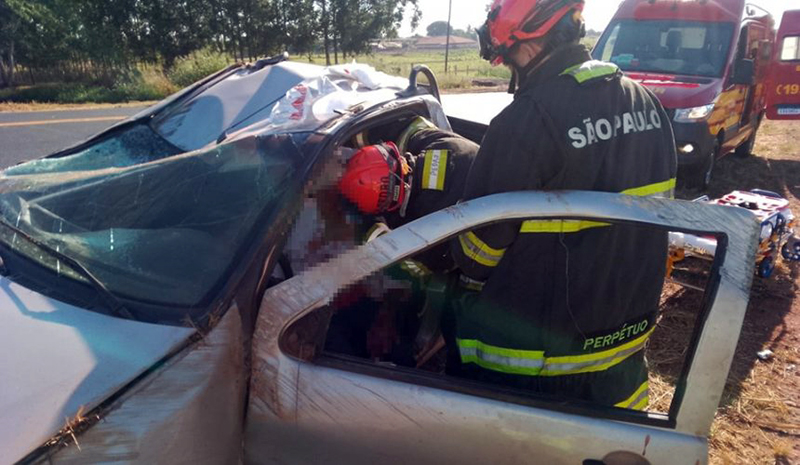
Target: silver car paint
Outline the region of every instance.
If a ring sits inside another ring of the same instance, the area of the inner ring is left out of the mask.
[[[55,435],[82,409],[87,412],[158,361],[181,346],[195,331],[190,328],[163,326],[121,319],[85,310],[45,296],[0,277],[0,339],[4,348],[0,356],[0,463],[12,463],[21,459]]]
[[[169,464],[236,464],[241,458],[242,419],[246,387],[245,346],[239,309],[234,306],[229,310],[210,334],[151,373],[127,393],[107,408],[101,420],[66,447],[47,459],[42,463],[69,464],[100,463]]]
[[[601,459],[612,451],[628,451],[643,455],[652,463],[707,463],[706,437],[720,399],[748,301],[759,227],[745,210],[690,203],[592,192],[526,192],[489,196],[452,207],[412,223],[269,290],[264,297],[254,339],[253,369],[245,441],[246,463],[560,463],[580,463],[585,459]],[[296,320],[329,302],[340,289],[452,235],[489,222],[525,218],[579,218],[593,220],[617,219],[687,231],[723,233],[730,240],[720,271],[720,285],[691,362],[686,388],[673,430],[598,419],[501,402],[319,366],[284,354],[279,343],[282,333]]]

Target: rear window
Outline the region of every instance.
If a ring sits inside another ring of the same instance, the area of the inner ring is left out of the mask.
[[[800,36],[792,36],[788,37],[785,37],[782,44],[780,60],[783,61],[789,61],[800,60]]]
[[[623,20],[611,25],[607,33],[603,36],[593,52],[594,58],[615,63],[624,71],[662,73],[718,77],[722,75],[728,56],[734,27],[733,23],[712,23],[683,21]]]

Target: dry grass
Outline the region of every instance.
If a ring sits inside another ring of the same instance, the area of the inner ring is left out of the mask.
[[[24,112],[47,111],[52,111],[73,110],[77,109],[81,110],[96,109],[117,108],[143,106],[149,106],[158,103],[155,101],[134,101],[136,102],[116,103],[98,103],[76,104],[40,103],[28,103],[0,102],[0,112]]]
[[[723,396],[709,438],[710,460],[711,464],[800,464],[800,301],[797,297],[800,286],[800,268],[780,262],[771,280],[755,279],[749,306]],[[760,133],[756,150],[759,156],[743,159],[730,156],[720,161],[717,177],[709,190],[712,196],[718,196],[734,189],[764,188],[778,192],[790,200],[794,214],[800,213],[800,151],[796,139],[800,131],[800,123],[766,122]],[[651,410],[664,412],[668,410],[700,308],[701,293],[668,283],[662,299],[662,312],[648,349],[648,356],[651,366]],[[755,353],[765,349],[773,350],[774,356],[768,361],[759,361]],[[680,263],[691,272],[698,273],[698,263]]]

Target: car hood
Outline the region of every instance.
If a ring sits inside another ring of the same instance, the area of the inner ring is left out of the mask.
[[[5,278],[0,278],[0,345],[0,417],[0,463],[16,462],[57,434],[79,411],[89,411],[186,342],[193,333],[193,329],[149,324],[115,318],[62,303],[27,289]]]
[[[718,78],[713,78],[644,73],[625,73],[628,77],[642,84],[651,90],[659,99],[664,107],[669,109],[682,108],[691,108],[711,104],[721,92],[722,80]]]

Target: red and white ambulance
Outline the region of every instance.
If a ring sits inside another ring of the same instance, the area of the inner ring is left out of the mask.
[[[767,111],[767,101],[772,102],[770,116],[800,118],[800,62],[798,58],[798,12],[787,12],[779,38],[783,48],[777,49],[773,18],[766,10],[741,0],[624,0],[593,51],[594,58],[615,63],[630,77],[644,84],[659,98],[671,117],[677,145],[681,178],[689,185],[704,188],[709,184],[716,159],[731,152],[746,156],[752,152],[758,128]]]
[[[777,46],[774,53],[774,59],[768,83],[767,98],[767,115],[768,119],[793,120],[800,120],[800,10],[793,10],[784,13],[778,33],[776,42]]]

